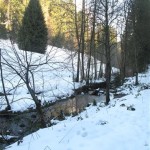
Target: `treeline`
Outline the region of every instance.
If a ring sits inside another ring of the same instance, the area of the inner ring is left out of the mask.
[[[121,68],[122,78],[123,80],[125,76],[130,75],[135,75],[136,77],[136,84],[138,84],[138,73],[147,70],[150,62],[150,1],[148,0],[125,0],[124,3],[124,10],[123,8],[124,14],[124,28],[121,40],[122,44],[121,43],[122,55],[122,64]]]
[[[74,15],[73,17],[75,7],[73,1],[71,0],[64,1],[62,0],[39,0],[39,1],[41,5],[44,16],[48,31],[48,44],[50,44],[59,47],[67,47],[68,41],[73,42],[74,38],[72,34],[75,34],[73,33],[74,27]],[[9,37],[10,38],[17,43],[18,33],[22,25],[22,21],[24,14],[25,10],[28,6],[29,2],[29,0],[0,0],[0,38],[4,38],[5,39]]]
[[[90,29],[92,24],[92,12],[91,8],[93,4],[92,3],[84,4],[85,6],[85,10],[77,10],[78,6],[75,6],[75,3],[73,3],[73,0],[39,0],[39,1],[41,5],[48,31],[48,44],[50,44],[59,47],[68,47],[68,45],[74,46],[77,45],[77,29],[79,34],[78,36],[81,36],[81,31],[83,27],[84,26],[85,33],[83,33],[85,37],[85,41],[89,40],[90,33]],[[6,38],[11,37],[12,40],[16,42],[17,41],[18,33],[19,30],[22,25],[22,21],[24,14],[25,10],[29,4],[29,0],[0,0],[0,38]],[[98,24],[94,27],[96,27],[97,33],[98,35],[98,29],[100,32],[101,28],[101,24],[96,23]],[[115,34],[115,29],[112,29],[113,34]],[[84,18],[85,25],[83,25],[82,26],[83,20]],[[83,18],[83,14],[84,12],[84,16]]]

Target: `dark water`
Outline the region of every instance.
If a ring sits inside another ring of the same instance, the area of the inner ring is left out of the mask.
[[[49,123],[51,118],[57,118],[60,114],[60,112],[62,112],[66,115],[69,115],[74,113],[75,112],[79,112],[83,110],[89,103],[93,103],[93,101],[99,102],[104,101],[105,97],[104,95],[98,96],[90,95],[86,94],[88,95],[78,95],[73,98],[65,99],[67,100],[62,100],[58,101],[54,104],[45,108],[43,108],[44,116],[46,122]],[[0,116],[0,130],[6,132],[4,131],[8,131],[10,132],[9,134],[13,136],[24,136],[36,131],[38,128],[39,118],[35,110],[33,111],[27,112],[11,116],[9,116],[9,118]],[[0,150],[2,150],[6,145],[10,145],[8,144],[0,143]]]

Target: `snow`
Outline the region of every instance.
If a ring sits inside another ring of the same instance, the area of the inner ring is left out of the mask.
[[[73,75],[72,58],[74,53],[65,49],[60,49],[55,47],[49,46],[48,45],[45,55],[41,54],[27,52],[28,62],[32,65],[31,68],[33,75],[34,75],[35,89],[36,92],[41,92],[41,94],[37,95],[39,99],[40,99],[42,103],[56,101],[58,96],[59,97],[68,97],[72,95],[73,93],[73,89],[78,87],[82,85],[82,83],[77,83],[73,82]],[[25,110],[30,107],[35,107],[30,95],[24,83],[12,68],[7,65],[3,65],[3,75],[5,83],[6,91],[12,95],[8,95],[8,98],[11,104],[12,110],[15,111],[21,111]],[[4,40],[0,40],[0,47],[2,50],[2,60],[5,64],[7,60],[19,73],[20,73],[22,77],[25,77],[26,65],[25,57],[26,55],[24,51],[18,50],[18,48],[16,44],[12,45],[9,41]],[[0,97],[0,108],[1,110],[5,109],[6,105],[5,101],[3,97]],[[0,81],[0,92],[3,92],[2,85]],[[74,65],[76,66],[76,62],[77,60],[75,56],[73,60],[74,61]],[[39,64],[43,64],[41,66],[35,67]],[[16,51],[18,55],[16,57]]]
[[[115,99],[111,92],[111,100],[109,106],[104,106],[104,103],[100,102],[95,106],[86,107],[88,108],[76,117],[66,117],[65,121],[51,120],[57,124],[38,131],[23,138],[23,142],[19,144],[15,143],[5,149],[12,150],[81,150],[150,150],[150,68],[147,73],[139,74],[140,85],[134,87],[134,78],[128,78],[125,84],[117,89],[118,93],[123,93],[127,95],[123,97]],[[35,76],[35,88],[37,92],[42,92],[42,94],[37,95],[42,102],[47,101],[56,101],[58,96],[66,97],[72,94],[74,88],[82,85],[83,84],[73,82],[73,75],[77,60],[74,52],[63,49],[59,49],[55,47],[48,46],[47,49],[46,55],[37,54],[28,52],[27,55],[31,58],[32,64],[38,64],[44,62],[48,59],[48,63],[36,68],[33,65],[33,72]],[[24,84],[11,68],[10,69],[6,64],[4,68],[4,78],[7,92],[14,95],[9,95],[8,97],[11,103],[11,106],[14,111],[20,110],[24,110],[30,107],[34,107],[34,104]],[[7,59],[19,72],[22,68],[22,75],[24,75],[24,65],[19,66],[15,59],[16,57],[14,51],[12,51],[12,46],[9,41],[0,40],[0,48],[2,48],[3,58]],[[23,51],[19,51],[16,44],[15,48],[20,58],[20,62],[25,60],[25,55]],[[4,99],[1,95],[0,100],[0,109],[3,109],[7,106]],[[2,90],[2,86],[0,82],[0,93]],[[134,112],[128,108],[135,108]],[[72,67],[72,59],[74,65]]]
[[[76,76],[75,72],[77,64],[77,56],[75,52],[64,49],[56,48],[58,47],[47,46],[46,54],[41,54],[30,52],[25,53],[24,51],[18,49],[18,47],[16,44],[12,44],[9,40],[0,40],[0,47],[2,51],[2,57],[3,67],[3,76],[5,84],[6,92],[9,93],[8,98],[10,102],[13,111],[23,111],[29,108],[35,108],[34,102],[29,94],[26,86],[22,79],[18,76],[15,70],[24,78],[25,78],[27,63],[27,60],[30,65],[30,69],[32,73],[32,76],[30,73],[29,78],[31,79],[30,83],[33,90],[34,88],[36,92],[41,94],[37,94],[38,99],[41,100],[42,104],[46,102],[53,102],[61,98],[65,98],[70,96],[74,93],[74,89],[84,85],[85,81],[81,83],[74,82],[74,79]],[[0,96],[0,110],[4,110],[7,106],[4,97]],[[4,93],[3,92],[2,84],[0,81],[0,92]],[[85,72],[86,70],[86,63],[88,58],[85,54]],[[102,80],[90,81],[93,82],[100,82],[105,80],[101,79]],[[115,67],[111,70],[114,72],[118,71]],[[34,84],[31,83],[34,76]],[[103,63],[103,70],[105,70],[105,66]],[[100,65],[100,61],[97,61],[98,65]]]
[[[100,150],[98,149],[105,150],[150,150],[150,89],[145,89],[142,87],[150,85],[150,69],[148,72],[143,74],[139,74],[140,82],[139,86],[134,86],[134,78],[128,78],[128,80],[122,87],[118,88],[119,93],[120,92],[128,94],[121,98],[113,99],[112,97],[110,104],[105,107],[100,103],[96,106],[87,107],[85,111],[75,117],[67,117],[64,121],[60,121],[54,120],[52,121],[57,123],[56,125],[43,129],[41,129],[34,133],[23,138],[23,142],[18,146],[16,142],[7,148],[9,150],[30,150],[34,149],[39,150]],[[126,109],[131,106],[136,109],[133,111]]]

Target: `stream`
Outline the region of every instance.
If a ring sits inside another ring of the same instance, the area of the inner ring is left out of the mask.
[[[37,110],[27,110],[29,111],[13,113],[11,115],[5,116],[0,114],[0,146],[0,150],[4,148],[5,146],[10,144],[16,141],[19,136],[23,137],[38,130],[39,128],[39,117],[36,111]],[[84,109],[89,103],[93,103],[93,101],[100,102],[105,100],[105,95],[101,94],[100,96],[91,95],[87,94],[84,95],[80,94],[76,96],[75,97],[57,101],[49,106],[43,108],[44,116],[45,121],[47,122],[47,126],[51,126],[52,125],[50,121],[52,119],[56,119],[61,120],[65,119],[62,117],[75,114],[77,112],[78,113],[84,110]],[[10,135],[14,137],[9,140],[8,139],[9,136],[5,138],[1,136],[2,135]]]

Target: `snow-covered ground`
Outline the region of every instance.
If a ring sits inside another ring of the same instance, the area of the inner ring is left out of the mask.
[[[34,87],[36,92],[41,92],[41,94],[37,95],[39,99],[43,102],[46,102],[55,101],[59,96],[64,97],[70,96],[73,92],[73,88],[80,86],[80,84],[78,83],[74,83],[73,80],[73,71],[71,55],[71,51],[54,47],[49,46],[48,45],[47,50],[45,55],[35,53],[27,52],[28,62],[33,66],[30,66],[30,69],[34,77],[34,86],[33,88],[31,73],[30,76],[31,81],[31,86],[33,89]],[[18,50],[18,49],[17,45],[13,45],[8,41],[1,40],[0,43],[0,47],[2,50],[2,62],[7,63],[5,64],[7,65],[3,64],[3,75],[5,83],[6,91],[13,95],[8,95],[8,98],[11,104],[12,110],[16,111],[20,110],[22,111],[30,107],[34,107],[34,103],[24,83],[20,77],[19,77],[15,71],[15,69],[20,73],[23,78],[25,78],[26,68],[26,54],[24,51]],[[6,103],[4,98],[0,96],[0,102],[1,110],[5,108],[6,107]],[[0,92],[3,92],[2,85],[0,81]],[[13,68],[9,67],[11,66],[15,68]],[[37,65],[40,64],[39,66]]]
[[[3,76],[5,84],[6,92],[11,95],[8,95],[8,99],[11,105],[12,111],[23,111],[29,108],[35,108],[34,102],[31,97],[24,82],[22,80],[26,78],[27,62],[30,67],[29,79],[31,88],[35,90],[38,94],[37,95],[38,98],[42,103],[55,101],[61,98],[65,98],[71,96],[73,93],[75,88],[82,86],[86,82],[80,83],[73,82],[76,76],[77,56],[75,52],[50,46],[47,46],[46,54],[40,54],[28,52],[26,53],[18,48],[16,44],[12,44],[9,40],[0,40],[0,46],[2,57]],[[6,103],[5,99],[2,95],[0,98],[0,110],[6,109]],[[87,61],[87,57],[85,54],[85,70],[86,72]],[[3,93],[2,83],[0,81],[0,92]],[[113,72],[118,71],[114,67],[112,70]],[[106,67],[103,63],[103,70]],[[100,61],[97,61],[98,65],[100,65]],[[22,75],[20,78],[18,74]],[[99,80],[99,82],[103,80]]]
[[[23,142],[19,144],[15,143],[7,147],[7,149],[12,150],[87,150],[150,150],[150,70],[146,73],[140,74],[139,77],[140,82],[139,86],[135,87],[133,78],[128,78],[128,80],[122,87],[118,88],[118,94],[123,93],[128,94],[121,98],[113,99],[112,95],[110,105],[104,107],[103,103],[98,103],[97,106],[91,106],[79,115],[75,117],[69,117],[62,121],[52,120],[57,124],[51,127],[45,128],[23,138]],[[41,94],[37,95],[42,102],[46,101],[54,101],[60,96],[66,97],[72,94],[75,87],[81,86],[81,83],[73,83],[73,75],[75,71],[77,59],[74,55],[74,52],[63,49],[59,49],[54,47],[48,46],[46,55],[27,52],[28,62],[31,62],[31,67],[34,77],[35,87],[34,87],[37,92],[41,92]],[[32,101],[24,83],[16,73],[14,69],[21,73],[22,77],[25,77],[26,60],[26,55],[23,51],[19,51],[16,44],[15,48],[7,41],[0,40],[0,47],[2,50],[3,72],[6,89],[6,91],[13,95],[8,95],[11,106],[14,111],[19,110],[24,110],[30,107],[34,107],[34,102]],[[4,109],[6,105],[5,99],[1,95],[0,100],[0,110]],[[0,81],[0,92],[2,92],[2,86]],[[39,66],[37,68],[37,64],[44,64]],[[9,65],[13,66],[15,68],[11,68]],[[31,80],[33,76],[30,73]],[[49,63],[45,63],[46,60]]]
[[[54,120],[57,124],[51,127],[45,128],[23,138],[23,142],[19,144],[19,146],[15,143],[8,147],[8,150],[71,150],[150,150],[150,88],[150,69],[147,73],[139,75],[140,84],[136,88],[134,85],[134,78],[128,78],[128,81],[121,87],[117,90],[122,93],[126,93],[127,95],[121,98],[111,99],[110,105],[105,107],[100,103],[97,104],[97,106],[93,106],[87,107],[85,111],[75,117],[69,117],[62,121],[58,121]],[[130,109],[132,107],[133,111]]]
[[[47,102],[55,101],[59,97],[67,97],[73,94],[73,89],[83,85],[81,83],[77,83],[73,82],[73,76],[75,76],[74,68],[76,65],[77,59],[74,52],[69,51],[65,49],[61,49],[54,47],[48,46],[45,55],[35,53],[27,52],[27,61],[31,64],[30,69],[34,78],[34,86],[32,83],[33,79],[30,73],[31,87],[34,88],[36,92],[42,92],[36,96],[40,99],[42,103]],[[20,73],[23,78],[25,78],[26,68],[26,53],[18,49],[17,45],[13,45],[8,41],[4,40],[0,40],[0,47],[2,51],[3,72],[3,76],[5,84],[6,92],[9,93],[8,98],[10,102],[13,111],[17,111],[19,110],[23,111],[30,107],[34,107],[34,103],[23,81],[17,74],[15,70]],[[5,101],[4,97],[0,97],[0,110],[5,109],[6,105],[6,101]],[[4,93],[3,92],[1,81],[0,83],[0,92]]]

